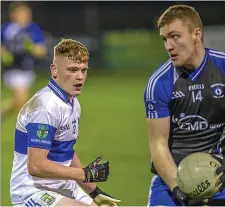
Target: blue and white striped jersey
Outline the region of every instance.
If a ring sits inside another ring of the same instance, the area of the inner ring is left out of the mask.
[[[74,155],[74,150],[73,146],[75,145],[78,134],[79,121],[81,112],[80,105],[76,97],[74,97],[72,103],[70,101],[66,94],[56,83],[53,79],[50,79],[49,84],[44,88],[35,94],[21,110],[17,119],[15,135],[15,144],[13,165],[10,186],[10,192],[13,205],[14,204],[22,203],[26,198],[39,190],[38,188],[47,189],[58,192],[63,189],[71,193],[74,184],[72,182],[64,180],[58,180],[39,178],[29,175],[27,168],[27,155],[28,147],[32,147],[50,150],[48,155],[48,159],[68,167],[70,165]]]

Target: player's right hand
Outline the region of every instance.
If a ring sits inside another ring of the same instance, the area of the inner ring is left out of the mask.
[[[197,199],[189,198],[189,196],[180,190],[178,186],[176,186],[173,190],[172,192],[175,198],[181,205],[186,206],[201,206],[206,204],[207,202],[208,204],[209,199],[203,199],[205,200],[199,199]]]
[[[103,182],[107,180],[108,179],[109,171],[109,161],[102,163],[100,163],[102,159],[102,157],[98,157],[93,161],[85,168],[83,168],[85,174],[85,178],[84,182]]]

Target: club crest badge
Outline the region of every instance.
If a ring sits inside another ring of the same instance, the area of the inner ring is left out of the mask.
[[[213,92],[213,97],[216,98],[223,98],[224,96],[225,91],[224,88],[225,90],[225,85],[221,83],[217,83],[210,86],[212,88]]]
[[[39,138],[44,139],[47,137],[49,128],[47,125],[39,124],[38,123],[38,127],[37,134]]]

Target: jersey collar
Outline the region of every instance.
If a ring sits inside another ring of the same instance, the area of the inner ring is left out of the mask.
[[[205,55],[203,60],[199,67],[193,70],[190,70],[182,67],[178,67],[181,71],[185,73],[186,76],[187,74],[189,78],[193,81],[201,74],[205,67],[208,59],[208,53],[206,49],[205,51]]]
[[[204,68],[207,62],[207,60],[208,54],[206,50],[205,51],[205,55],[203,60],[199,67],[190,75],[191,80],[193,81],[194,80],[200,75]]]
[[[64,90],[51,78],[50,79],[50,80],[48,84],[48,87],[61,99],[67,103],[70,103],[70,100],[68,96]]]

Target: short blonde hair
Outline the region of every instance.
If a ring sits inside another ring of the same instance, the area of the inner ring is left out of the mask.
[[[89,54],[87,48],[81,43],[75,40],[71,39],[62,39],[54,48],[54,57],[60,56],[62,57],[66,57],[71,60],[72,60],[77,63],[87,63],[89,59]]]
[[[185,5],[175,5],[170,7],[159,17],[157,24],[159,29],[171,23],[175,20],[179,20],[188,24],[190,32],[194,30],[192,29],[199,28],[203,29],[203,26],[202,21],[197,11],[193,7]]]

